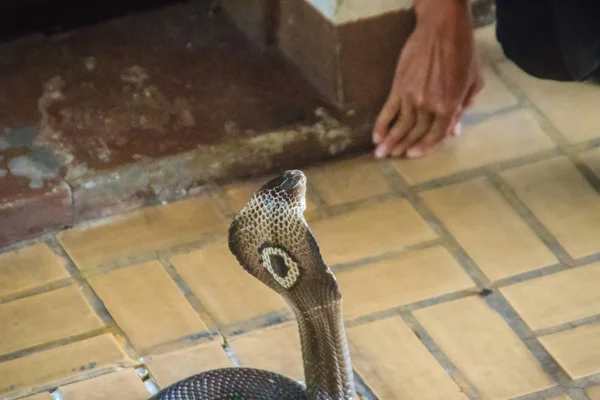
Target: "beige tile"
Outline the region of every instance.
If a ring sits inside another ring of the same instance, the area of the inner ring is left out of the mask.
[[[118,365],[125,365],[134,363],[124,353],[113,336],[109,334],[99,336],[40,352],[23,357],[0,363],[0,395],[10,393],[22,391],[35,386],[41,386],[96,372],[102,370],[114,368]]]
[[[6,303],[0,305],[0,347],[0,355],[39,345],[56,340],[88,332],[105,326],[84,298],[75,285],[63,288]]]
[[[203,344],[169,353],[149,356],[144,362],[148,367],[152,375],[161,387],[166,387],[176,382],[191,376],[210,370],[224,368],[233,366],[219,342],[213,341]]]
[[[502,48],[496,37],[496,24],[494,24],[479,28],[475,30],[476,50],[485,62],[495,62],[506,59]]]
[[[594,189],[570,162],[567,158],[563,156],[525,166],[502,173],[502,177],[539,219],[558,240],[571,256],[577,258],[600,252],[600,202],[600,197]]]
[[[33,245],[3,254],[0,254],[0,285],[0,296],[4,296],[13,294],[64,279],[69,278],[69,274],[64,268],[64,260],[52,252],[46,244],[38,242]]]
[[[337,277],[343,295],[345,319],[352,319],[365,315],[453,292],[476,286],[444,247],[436,247],[416,252],[337,273]]]
[[[307,180],[311,182],[327,204],[332,206],[349,203],[384,194],[389,192],[389,186],[386,180],[382,174],[379,162],[370,158],[362,157],[353,159],[346,160],[318,167],[307,171]]]
[[[580,156],[583,161],[589,166],[598,177],[600,177],[600,147],[596,147],[596,148],[583,152]]]
[[[533,331],[543,329],[595,315],[600,313],[600,263],[596,263],[587,266],[576,268],[502,288],[501,291]]]
[[[40,393],[30,396],[18,399],[21,400],[53,400],[52,396],[47,392],[43,392],[45,393]]]
[[[435,239],[436,235],[433,231],[406,200],[399,199],[375,205],[370,205],[349,213],[313,223],[311,227],[321,249],[325,261],[331,265],[350,262],[365,258],[379,255],[388,252],[400,250],[404,247]]]
[[[591,400],[600,400],[600,386],[595,386],[597,387],[590,388],[586,390],[587,393]]]
[[[133,369],[123,369],[119,371],[103,375],[64,386],[59,389],[63,397],[63,400],[111,400],[116,399],[139,400],[145,400],[149,398],[150,394],[146,389],[142,381]]]
[[[495,116],[476,125],[463,127],[464,133],[459,137],[453,137],[444,142],[435,152],[428,156],[419,159],[409,160],[400,159],[394,161],[395,168],[406,178],[409,183],[416,184],[493,163],[527,155],[554,148],[554,144],[544,133],[536,120],[528,111],[520,110],[503,115]]]
[[[235,184],[230,186],[226,190],[226,194],[230,205],[234,210],[236,212],[240,211],[249,201],[257,190],[270,179],[266,177],[259,181],[257,180],[253,180]],[[306,200],[306,209],[304,215],[307,220],[313,220],[318,214],[316,205],[308,198]],[[306,196],[310,197],[310,192],[308,192]]]
[[[227,235],[227,224],[209,197],[200,197],[185,200],[167,205],[141,209],[120,217],[108,219],[89,225],[84,225],[63,232],[58,235],[59,240],[80,269],[90,269],[102,264],[129,257],[136,254],[153,252],[189,242],[196,241],[211,235]]]
[[[156,345],[178,339],[188,335],[206,331],[205,325],[163,268],[157,261],[115,270],[106,274],[93,277],[89,279],[92,286],[118,324],[125,332],[137,350],[143,352]]]
[[[191,253],[172,257],[172,263],[205,308],[218,324],[224,325],[247,320],[269,313],[285,309],[286,305],[281,296],[253,277],[243,269],[229,250],[227,243],[221,242]]]
[[[576,379],[599,372],[600,372],[600,324],[583,326],[539,338],[540,341],[565,370],[572,379]]]
[[[482,73],[485,81],[485,85],[481,93],[476,97],[472,106],[468,109],[466,114],[491,113],[506,108],[518,105],[518,100],[510,91],[505,84],[494,71],[492,67],[485,62],[482,66]]]
[[[246,367],[256,368],[270,371],[281,374],[295,380],[301,380],[304,376],[302,356],[298,328],[296,324],[291,324],[251,333],[241,336],[232,337],[229,342],[237,355],[242,365]]]
[[[477,297],[471,297],[415,311],[415,316],[453,363],[478,390],[481,394],[482,399],[508,399],[544,389],[553,386],[552,380],[543,372],[540,364],[502,318],[487,305],[485,301]]]
[[[515,82],[533,103],[570,142],[579,142],[599,137],[600,116],[596,105],[600,103],[600,92],[598,84],[587,82],[560,82],[538,79],[528,75],[511,62],[507,61],[498,64],[502,75]]]
[[[441,220],[458,242],[491,280],[497,280],[556,263],[556,259],[550,251],[504,199],[500,193],[483,177],[468,182],[450,186],[424,193],[422,196],[429,207]]]
[[[452,400],[456,399],[466,400],[466,397],[406,324],[398,317],[372,323],[349,329],[348,336],[350,351],[354,367],[358,373],[379,399],[416,400]]]

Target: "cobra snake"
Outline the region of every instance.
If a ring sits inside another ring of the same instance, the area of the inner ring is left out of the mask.
[[[296,316],[300,335],[306,387],[286,377],[272,372],[248,368],[228,368],[208,371],[173,384],[155,395],[151,400],[267,400],[278,400],[299,399],[322,400],[355,399],[355,394],[352,369],[342,314],[341,295],[335,276],[324,262],[318,245],[303,215],[305,209],[306,177],[300,170],[289,170],[267,182],[255,193],[248,203],[234,218],[229,230],[229,249],[246,271],[278,293],[287,301]]]

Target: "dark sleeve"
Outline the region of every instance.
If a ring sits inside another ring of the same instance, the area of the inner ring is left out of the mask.
[[[538,78],[562,81],[573,81],[584,80],[600,68],[600,0],[497,0],[497,36],[506,56],[527,73]]]

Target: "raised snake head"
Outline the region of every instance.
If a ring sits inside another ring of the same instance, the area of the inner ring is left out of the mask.
[[[334,276],[323,260],[316,241],[302,214],[305,209],[306,177],[300,170],[290,170],[283,173],[265,184],[254,195],[249,202],[234,218],[229,231],[229,248],[246,271],[280,294],[299,310],[305,310],[324,305],[341,298],[338,286]]]

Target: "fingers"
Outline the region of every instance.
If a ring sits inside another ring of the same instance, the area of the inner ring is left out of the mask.
[[[416,116],[415,115],[415,110],[411,107],[409,103],[406,103],[401,112],[397,121],[390,130],[387,136],[377,148],[375,154],[379,158],[388,157],[395,147],[415,125]]]
[[[391,153],[394,157],[400,156],[415,143],[419,141],[423,135],[429,131],[431,127],[431,123],[433,122],[433,116],[431,113],[424,111],[419,111],[415,113],[417,114],[416,122],[403,138],[396,144]]]
[[[373,143],[377,145],[382,143],[387,136],[388,136],[390,123],[396,118],[400,111],[401,102],[399,97],[390,97],[382,109],[375,123],[372,136]]]
[[[444,138],[457,123],[453,123],[454,118],[444,117],[437,117],[431,126],[431,128],[421,137],[419,141],[407,150],[406,155],[409,158],[417,158],[429,154]]]

